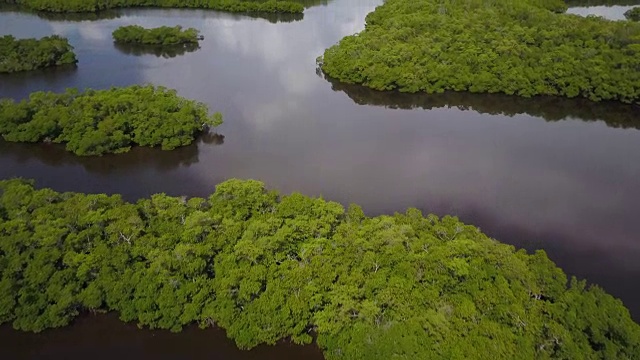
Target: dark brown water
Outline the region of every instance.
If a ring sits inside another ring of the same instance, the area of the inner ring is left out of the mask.
[[[189,359],[228,360],[262,360],[267,359],[290,360],[323,360],[322,354],[316,346],[298,346],[282,341],[275,346],[262,345],[249,351],[239,350],[232,341],[228,340],[224,331],[219,329],[210,329],[202,330],[194,326],[185,328],[180,334],[162,330],[141,330],[136,325],[122,323],[115,314],[94,316],[90,315],[79,318],[73,326],[43,332],[38,334],[17,332],[6,326],[0,327],[1,354],[3,359],[20,359],[57,360],[70,359],[111,360],[140,359],[166,360]]]
[[[131,201],[160,191],[175,195],[208,195],[217,183],[230,178],[255,178],[285,193],[296,191],[345,203],[358,202],[370,216],[415,207],[438,214],[454,214],[501,241],[530,249],[543,249],[568,273],[595,282],[622,300],[640,320],[640,235],[640,161],[640,109],[629,106],[550,98],[525,99],[495,95],[447,94],[435,96],[380,93],[330,82],[316,72],[315,58],[345,35],[362,30],[365,15],[383,0],[338,0],[307,10],[303,20],[279,21],[206,11],[172,10],[129,10],[110,13],[107,19],[88,21],[63,21],[14,12],[0,13],[0,34],[12,33],[23,38],[57,33],[69,37],[81,61],[77,69],[0,76],[0,97],[22,98],[37,90],[61,90],[68,86],[100,88],[149,82],[177,89],[182,96],[196,99],[225,114],[225,124],[198,144],[171,152],[137,149],[128,154],[98,158],[79,158],[51,145],[0,143],[0,178],[19,176],[37,179],[37,184],[63,191],[121,193]],[[173,57],[134,53],[113,47],[110,33],[117,27],[126,24],[191,26],[200,29],[205,38],[200,49]],[[2,331],[0,345],[11,344],[14,357],[28,357],[36,343],[50,353],[68,352],[58,358],[85,358],[73,353],[73,347],[55,336],[77,336],[90,344],[103,341],[97,334],[122,331],[115,320],[86,321],[43,337]],[[185,334],[169,335],[176,353],[192,353],[199,358],[216,356],[215,349],[234,343],[190,330]],[[139,358],[158,358],[153,346],[141,346],[150,332],[132,331],[125,337],[95,349],[100,356],[118,357],[128,348]],[[276,356],[258,349],[260,360]],[[242,359],[241,355],[225,355],[221,358]]]

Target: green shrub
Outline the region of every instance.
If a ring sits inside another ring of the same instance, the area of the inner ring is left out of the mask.
[[[625,12],[624,15],[628,20],[635,21],[640,21],[640,7],[635,7]]]

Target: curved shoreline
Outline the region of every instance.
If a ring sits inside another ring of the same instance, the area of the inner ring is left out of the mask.
[[[545,95],[573,98],[583,97],[593,101],[613,100],[625,103],[640,104],[640,59],[636,54],[640,49],[640,24],[624,21],[611,21],[593,17],[582,17],[561,13],[567,7],[562,1],[550,0],[543,4],[530,0],[519,0],[511,6],[505,0],[501,0],[488,7],[476,0],[462,4],[450,0],[440,4],[430,0],[389,0],[367,15],[365,30],[355,35],[346,36],[337,44],[327,49],[318,61],[323,71],[328,75],[345,83],[360,84],[376,90],[397,90],[410,93],[439,93],[445,91],[481,93],[501,93],[526,97]]]
[[[169,0],[153,0],[152,2],[143,0],[122,0],[117,4],[105,3],[95,0],[84,1],[86,3],[74,3],[73,5],[68,2],[53,0],[1,0],[4,4],[24,6],[27,9],[43,12],[56,13],[94,13],[105,10],[127,8],[143,8],[147,7],[166,8],[186,8],[214,10],[238,13],[296,13],[300,14],[304,12],[304,6],[296,2],[284,0],[269,0],[262,2],[256,2],[236,0],[207,0],[208,2],[186,0],[181,2],[177,2]]]
[[[568,277],[540,250],[532,254],[489,238],[477,228],[450,216],[424,215],[415,208],[400,214],[367,217],[358,205],[348,206],[296,193],[282,197],[259,181],[231,179],[217,185],[215,192],[206,198],[171,197],[160,193],[134,203],[124,202],[119,195],[58,193],[50,189],[36,189],[31,181],[17,179],[0,181],[0,249],[6,261],[0,263],[0,323],[11,322],[15,329],[35,332],[67,325],[83,311],[118,311],[121,320],[156,329],[168,329],[177,333],[194,322],[204,328],[217,325],[243,350],[289,338],[295,344],[310,344],[316,339],[327,360],[448,357],[483,359],[494,354],[493,347],[503,348],[500,358],[565,357],[596,357],[611,352],[630,359],[640,350],[640,325],[634,322],[622,302],[595,286]],[[557,338],[556,347],[543,346]]]

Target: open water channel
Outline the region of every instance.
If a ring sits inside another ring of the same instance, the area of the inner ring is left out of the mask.
[[[110,12],[101,19],[46,18],[24,12],[0,11],[0,35],[12,34],[18,37],[40,37],[56,33],[69,38],[80,60],[78,69],[0,75],[0,97],[24,98],[36,90],[61,91],[67,87],[96,88],[151,83],[177,89],[181,96],[201,101],[225,115],[225,124],[195,145],[168,152],[139,148],[122,155],[87,158],[76,157],[57,146],[0,142],[0,179],[19,176],[36,179],[38,186],[63,191],[121,193],[130,201],[160,192],[176,195],[203,196],[213,192],[215,184],[230,178],[255,178],[284,193],[296,191],[345,203],[359,203],[370,216],[418,207],[426,213],[455,214],[498,240],[531,250],[544,248],[552,259],[568,273],[600,285],[624,302],[637,321],[640,317],[640,220],[640,161],[640,109],[631,106],[552,98],[526,99],[496,95],[448,94],[433,96],[383,93],[333,83],[317,72],[315,60],[327,47],[364,28],[364,17],[383,0],[335,0],[308,9],[303,18],[260,18],[200,10],[125,10]],[[188,329],[181,334],[137,329],[134,325],[120,323],[114,315],[84,317],[68,328],[36,334],[21,333],[0,326],[1,352],[12,358],[155,358],[264,359],[323,358],[315,346],[297,347],[285,344],[241,352],[218,330]],[[181,55],[147,53],[113,46],[111,32],[120,25],[196,27],[205,37],[199,50]],[[628,7],[589,7],[570,10],[578,14],[598,14],[617,19]]]

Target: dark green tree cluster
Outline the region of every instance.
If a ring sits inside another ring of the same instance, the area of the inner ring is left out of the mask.
[[[174,8],[190,8],[207,9],[234,12],[254,12],[277,13],[302,13],[305,7],[299,2],[283,0],[268,0],[264,1],[246,0],[0,0],[6,3],[17,4],[33,10],[48,12],[94,12],[107,9],[131,7],[151,7]]]
[[[191,45],[196,44],[202,39],[197,29],[193,28],[184,29],[180,26],[173,27],[165,26],[147,29],[139,25],[119,26],[112,34],[114,41],[118,43],[128,43],[150,45],[174,45],[187,44]]]
[[[175,90],[171,90],[161,87],[133,85],[129,87],[95,91],[90,89],[83,92],[68,88],[65,93],[40,92],[32,93],[28,99],[18,102],[8,99],[0,100],[0,133],[6,141],[21,142],[44,142],[65,143],[68,150],[78,155],[97,155],[126,152],[133,146],[160,147],[164,150],[169,150],[192,143],[198,134],[210,127],[214,127],[222,123],[222,117],[219,113],[209,116],[206,105],[185,99],[177,95]]]
[[[624,15],[628,20],[635,21],[637,22],[640,21],[640,7],[635,7],[625,12]]]
[[[558,0],[389,0],[367,16],[365,30],[359,34],[345,37],[340,43],[326,50],[320,61],[323,71],[342,82],[361,84],[377,90],[398,89],[405,92],[439,93],[447,90],[480,93],[503,93],[528,97],[536,95],[549,95],[571,97],[584,97],[594,101],[613,100],[638,104],[640,100],[640,24],[558,13],[563,11],[564,3]]]
[[[10,35],[0,37],[0,73],[7,73],[32,70],[68,64],[76,64],[77,60],[72,47],[66,38],[55,35],[39,39],[17,39]]]
[[[256,181],[230,180],[219,185],[209,198],[172,197],[162,194],[127,204],[118,196],[59,193],[49,189],[36,190],[31,182],[17,179],[0,181],[0,323],[12,323],[17,330],[34,331],[67,325],[82,311],[117,311],[123,321],[136,321],[142,326],[180,331],[183,326],[196,322],[203,327],[218,325],[243,349],[288,338],[297,343],[311,343],[315,334],[328,360],[341,359],[636,359],[640,351],[640,326],[633,321],[623,304],[596,286],[568,278],[541,250],[531,255],[496,241],[452,217],[423,216],[416,208],[391,216],[368,217],[354,204],[346,210],[339,204],[297,194],[281,197]]]

